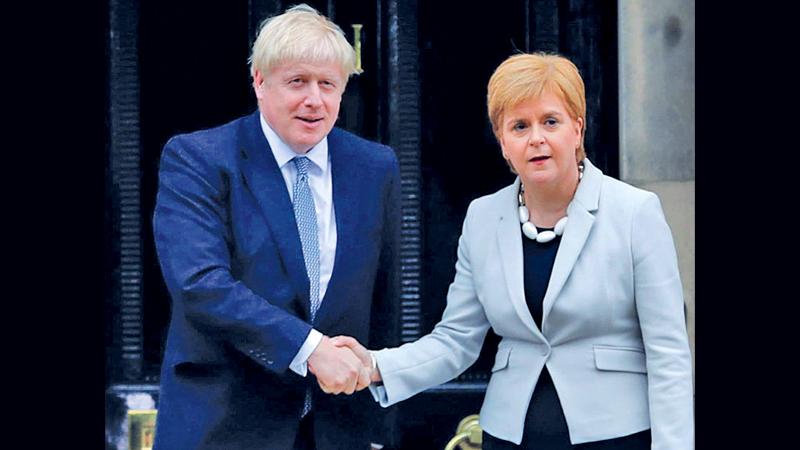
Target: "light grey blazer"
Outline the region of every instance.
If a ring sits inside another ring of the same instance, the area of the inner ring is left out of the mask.
[[[517,209],[518,177],[512,185],[473,201],[468,208],[457,250],[456,274],[447,294],[447,305],[442,318],[431,333],[414,342],[374,352],[384,385],[369,388],[382,406],[388,406],[458,376],[476,361],[489,326],[501,338],[480,415],[480,426],[491,435],[517,443],[521,443],[527,409],[541,370],[546,365],[556,386],[573,444],[619,437],[651,428],[653,449],[689,450],[693,448],[693,409],[692,366],[685,321],[682,289],[672,237],[656,195],[608,177],[585,159],[585,173],[567,210],[569,219],[561,241],[543,303],[542,331],[535,326],[524,296],[522,237]]]

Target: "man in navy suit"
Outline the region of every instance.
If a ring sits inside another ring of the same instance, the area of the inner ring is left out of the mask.
[[[347,79],[356,71],[354,51],[339,27],[308,6],[302,4],[264,22],[255,41],[250,60],[258,111],[216,128],[175,136],[165,144],[160,165],[158,194],[153,220],[157,254],[173,304],[162,370],[155,449],[366,449],[374,441],[381,415],[366,391],[349,396],[324,395],[361,391],[369,382],[368,370],[349,348],[334,346],[328,336],[344,334],[380,346],[380,331],[388,329],[385,321],[396,280],[397,244],[399,240],[399,168],[393,150],[334,127]]]

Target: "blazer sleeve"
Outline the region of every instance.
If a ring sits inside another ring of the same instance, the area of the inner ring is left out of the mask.
[[[652,449],[693,449],[693,406],[692,363],[687,333],[682,286],[680,279],[676,252],[669,227],[665,219],[658,197],[649,192],[633,217],[631,237],[634,275],[634,292],[637,311],[645,349],[648,378],[648,392],[652,442]]]
[[[370,388],[374,397],[384,407],[397,403],[427,389],[451,380],[469,368],[477,359],[490,325],[484,311],[482,303],[478,299],[473,282],[470,255],[470,236],[469,225],[474,202],[468,210],[458,245],[455,277],[448,290],[446,307],[440,320],[429,334],[412,343],[408,343],[396,348],[384,349],[374,353],[383,382],[383,386]]]
[[[230,183],[220,164],[201,153],[203,142],[179,136],[170,140],[165,146],[160,163],[158,192],[153,220],[156,249],[166,284],[173,299],[172,315],[181,315],[180,319],[207,338],[226,342],[267,369],[277,372],[284,372],[311,330],[310,325],[257,295],[242,282],[234,278],[229,247],[232,238],[229,226],[229,208],[226,202]]]

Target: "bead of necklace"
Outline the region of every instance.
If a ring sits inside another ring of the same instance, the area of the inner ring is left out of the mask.
[[[521,224],[523,234],[530,239],[540,243],[545,243],[551,241],[556,237],[562,235],[566,227],[568,220],[568,216],[565,216],[558,220],[553,230],[538,231],[534,224],[530,220],[530,214],[525,204],[524,193],[524,185],[520,182],[520,189],[518,195],[518,217]],[[578,166],[579,174],[579,183],[582,178],[584,171],[584,165],[581,161]]]

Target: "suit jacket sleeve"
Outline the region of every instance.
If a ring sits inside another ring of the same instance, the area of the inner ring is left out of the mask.
[[[173,315],[181,315],[190,326],[209,339],[229,344],[269,370],[284,372],[311,330],[310,325],[259,296],[232,275],[232,263],[229,247],[231,240],[229,209],[227,204],[229,180],[218,155],[219,149],[211,148],[202,140],[179,135],[164,145],[159,174],[159,187],[153,221],[156,247],[164,278],[173,300]]]
[[[692,365],[687,336],[682,289],[675,250],[671,234],[656,194],[649,193],[635,215],[632,224],[632,251],[634,268],[634,295],[645,349],[648,378],[648,393],[653,449],[693,449],[693,408]]]

